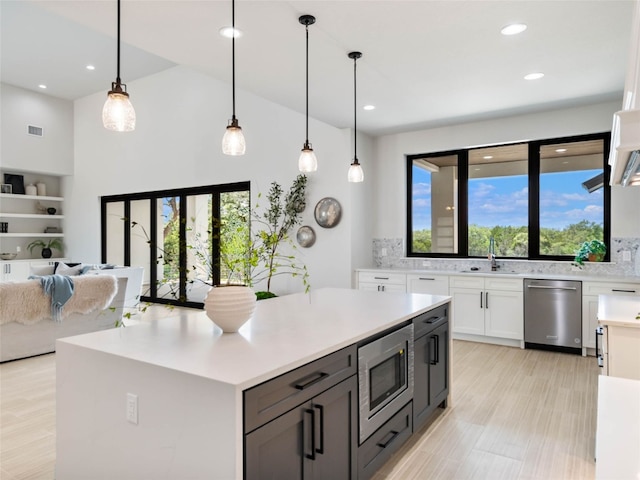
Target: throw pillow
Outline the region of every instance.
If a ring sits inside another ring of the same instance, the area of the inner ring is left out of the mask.
[[[54,266],[52,265],[33,265],[31,266],[30,267],[30,276],[40,276],[49,275],[53,274],[54,270]]]
[[[83,268],[83,264],[68,265],[63,262],[59,262],[56,266],[54,273],[56,274],[70,276],[75,276],[80,274]]]

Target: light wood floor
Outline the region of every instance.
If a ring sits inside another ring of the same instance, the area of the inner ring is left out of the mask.
[[[374,480],[441,479],[538,479],[542,480],[593,479],[595,474],[594,453],[598,369],[594,359],[565,354],[535,351],[458,341],[453,342],[453,407],[444,411],[431,426],[412,438],[405,447],[379,471]],[[0,480],[50,480],[54,478],[55,460],[55,354],[0,364]]]

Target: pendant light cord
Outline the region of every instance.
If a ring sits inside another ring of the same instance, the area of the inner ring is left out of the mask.
[[[306,133],[305,146],[308,145],[309,115],[309,43],[308,22],[305,27],[306,31]]]
[[[357,162],[357,104],[356,97],[357,93],[356,82],[356,70],[357,58],[354,58],[354,161]]]
[[[120,71],[120,0],[118,0],[117,3],[117,73],[116,84],[119,85],[121,84]]]
[[[235,0],[232,0],[232,120],[235,120],[236,116],[235,115],[235,80],[235,38],[236,34],[235,27]]]

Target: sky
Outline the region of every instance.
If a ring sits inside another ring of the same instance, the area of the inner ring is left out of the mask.
[[[583,170],[577,171],[542,174],[540,184],[540,210],[541,214],[540,223],[541,228],[562,229],[568,225],[584,220],[602,223],[603,215],[603,193],[602,188],[590,194],[580,184],[596,175],[602,170]],[[469,179],[469,224],[492,227],[497,225],[526,226],[528,222],[528,184],[526,175]],[[430,179],[431,173],[419,168],[413,169],[413,230],[431,229],[431,188]]]

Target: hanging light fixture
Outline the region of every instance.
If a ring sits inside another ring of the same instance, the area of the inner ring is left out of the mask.
[[[309,43],[308,26],[314,24],[316,19],[311,15],[303,15],[299,17],[299,22],[303,25],[305,25],[306,35],[306,136],[305,140],[298,163],[299,172],[312,172],[317,170],[317,159],[308,138],[309,112],[308,114],[309,96],[309,90],[308,86],[309,72],[308,65],[309,51],[308,47]]]
[[[245,140],[242,130],[238,123],[235,113],[235,39],[236,35],[235,26],[235,0],[232,0],[232,36],[231,34],[232,49],[232,117],[225,131],[222,141],[222,150],[224,154],[229,155],[237,156],[245,154],[246,147]]]
[[[348,171],[348,181],[354,183],[363,182],[364,178],[364,174],[361,166],[359,163],[357,156],[357,100],[356,95],[357,91],[356,86],[356,60],[362,57],[362,53],[355,51],[349,53],[348,57],[354,60],[354,158]]]
[[[106,129],[122,132],[132,131],[135,129],[136,119],[135,111],[129,99],[129,96],[126,90],[126,84],[121,83],[120,72],[120,0],[117,0],[117,76],[116,81],[112,83],[111,89],[108,93],[108,98],[103,107],[102,116],[103,124]]]

